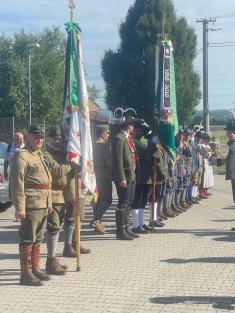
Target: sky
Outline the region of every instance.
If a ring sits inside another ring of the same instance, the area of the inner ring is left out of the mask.
[[[79,24],[82,29],[82,36],[81,36],[85,67],[88,75],[87,82],[91,86],[94,82],[98,88],[102,90],[102,94],[105,93],[100,64],[105,51],[109,49],[116,50],[119,44],[119,36],[118,29],[121,22],[124,21],[129,7],[135,1],[131,0],[75,0],[76,7],[75,12],[75,19]],[[22,29],[35,33],[42,31],[45,27],[58,26],[64,31],[64,23],[68,21],[70,17],[70,12],[68,6],[68,0],[39,0],[35,1],[29,0],[0,0],[0,33],[11,36]],[[235,42],[235,0],[173,0],[175,7],[178,16],[184,16],[187,20],[189,25],[194,28],[198,37],[198,52],[202,47],[202,23],[197,23],[196,18],[213,17],[218,17],[215,24],[210,23],[210,28],[221,29],[217,31],[209,31],[209,42]],[[210,109],[228,109],[235,108],[235,46],[214,48],[209,47],[209,99]],[[194,63],[195,69],[202,79],[202,53],[199,53]],[[226,19],[220,17],[229,14],[234,16]],[[98,103],[104,106],[104,99],[99,99]],[[202,109],[202,100],[198,108]]]

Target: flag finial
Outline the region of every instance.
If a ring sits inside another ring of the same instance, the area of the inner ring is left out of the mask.
[[[74,2],[76,0],[69,0],[69,5],[70,11],[71,21],[73,21],[74,14],[73,13],[74,10],[76,6]]]

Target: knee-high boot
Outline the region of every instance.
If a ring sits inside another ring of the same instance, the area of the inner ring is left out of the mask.
[[[126,232],[125,225],[125,213],[120,210],[116,210],[116,225],[117,229],[116,234],[116,238],[119,240],[133,240],[134,238],[134,237],[130,235]]]
[[[35,277],[36,277],[41,280],[46,281],[50,280],[51,279],[49,275],[45,273],[40,271],[40,245],[37,244],[32,246],[32,271]]]
[[[32,245],[28,246],[19,246],[20,260],[21,271],[20,282],[21,285],[32,286],[41,286],[43,285],[42,281],[35,276],[34,275],[32,272],[32,265],[31,261],[32,259]]]

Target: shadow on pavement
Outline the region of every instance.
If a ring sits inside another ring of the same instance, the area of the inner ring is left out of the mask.
[[[221,208],[224,210],[235,210],[235,206],[230,206],[226,207]]]
[[[171,259],[161,260],[161,262],[164,262],[176,264],[196,263],[215,263],[219,264],[220,263],[231,264],[235,264],[235,257],[208,257],[206,258],[202,258],[184,259]]]
[[[0,276],[10,276],[15,275],[13,276],[18,275],[20,274],[20,269],[5,269],[1,270],[0,268]]]
[[[19,285],[19,280],[17,279],[5,279],[1,280],[0,278],[0,287],[3,286],[11,286],[15,285],[13,286]]]
[[[0,260],[16,259],[19,259],[19,254],[12,254],[0,253]]]
[[[19,224],[14,224],[16,225],[1,226],[3,225],[0,226],[0,230],[3,229],[14,229],[18,230],[20,226]]]
[[[103,237],[101,238],[97,236],[91,236],[87,237],[84,237],[80,240],[83,242],[96,241],[100,240],[104,241],[111,240],[116,240],[116,238],[114,237]]]
[[[212,239],[215,241],[219,241],[222,242],[220,241],[227,242],[235,242],[235,232],[228,232],[225,237],[220,237]]]
[[[190,303],[199,304],[211,304],[213,308],[224,310],[235,310],[235,297],[230,297],[206,296],[174,296],[172,297],[159,297],[151,298],[150,301],[151,303],[160,304],[177,304],[186,302]]]
[[[220,220],[210,220],[213,222],[235,222],[235,219],[230,219],[226,220],[222,219]]]
[[[18,229],[14,231],[0,231],[0,245],[3,244],[14,244],[18,243]]]
[[[19,269],[3,269],[5,270],[0,270],[0,287],[8,285],[8,286],[13,285],[19,285],[19,281],[20,271]],[[9,278],[9,276],[18,276],[15,278]],[[6,278],[3,277],[6,276]]]
[[[223,231],[211,229],[191,229],[193,230],[188,229],[184,230],[186,229],[160,229],[156,232],[159,234],[189,234],[200,237],[209,236],[223,236],[225,237],[214,238],[212,239],[216,241],[235,242],[235,232],[231,232],[230,230],[226,231]]]

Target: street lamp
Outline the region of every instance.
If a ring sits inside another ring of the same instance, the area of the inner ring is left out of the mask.
[[[32,112],[31,101],[32,103],[31,96],[31,49],[35,48],[39,48],[41,46],[37,43],[35,43],[27,45],[28,51],[28,79],[29,95],[29,122],[31,126],[32,116]]]

